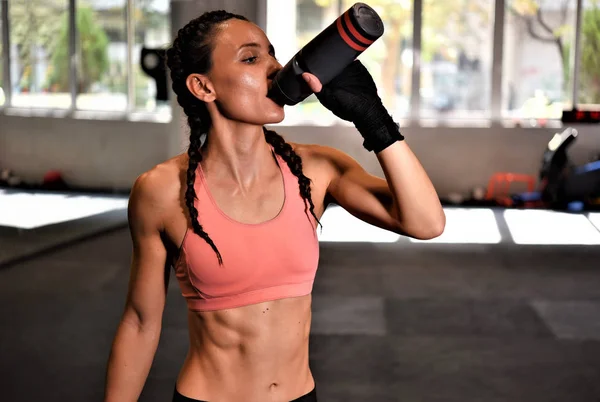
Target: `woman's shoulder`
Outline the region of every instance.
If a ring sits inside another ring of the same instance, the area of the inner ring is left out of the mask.
[[[318,161],[322,159],[324,155],[324,146],[318,144],[296,143],[292,142],[288,142],[296,154],[303,160],[303,164],[306,162],[314,162]]]
[[[293,143],[289,143],[294,151],[302,159],[303,167],[312,168],[319,170],[326,168],[330,168],[335,165],[341,151],[331,147],[319,144],[315,144]]]
[[[302,159],[303,173],[314,182],[315,186],[321,186],[326,189],[331,181],[334,179],[338,171],[336,160],[336,155],[339,151],[334,148],[318,144],[302,144],[289,142],[293,150]]]
[[[138,198],[143,202],[152,204],[155,208],[160,209],[170,210],[172,206],[178,205],[179,200],[184,183],[187,167],[187,154],[181,154],[158,164],[138,176],[135,181],[132,188],[131,196]]]

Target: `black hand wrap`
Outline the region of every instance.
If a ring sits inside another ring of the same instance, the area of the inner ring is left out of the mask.
[[[399,126],[393,120],[383,105],[381,100],[377,93],[377,87],[368,71],[360,61],[356,60],[347,67],[337,76],[322,88],[316,96],[323,105],[341,119],[352,122],[358,130],[364,139],[363,146],[369,151],[379,152],[395,142],[405,139],[399,130]]]

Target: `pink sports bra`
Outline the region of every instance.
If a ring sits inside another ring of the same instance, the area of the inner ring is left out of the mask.
[[[196,204],[199,222],[216,245],[223,259],[223,266],[219,265],[217,255],[204,239],[195,234],[191,228],[186,231],[180,254],[175,264],[175,271],[183,296],[187,299],[188,309],[196,311],[208,311],[226,309],[285,298],[303,296],[311,293],[319,259],[319,246],[316,231],[316,223],[299,192],[298,180],[281,157],[273,152],[283,175],[285,194],[284,204],[276,218],[257,224],[245,224],[231,219],[219,208],[209,192],[201,166],[197,170],[195,186],[197,197]]]

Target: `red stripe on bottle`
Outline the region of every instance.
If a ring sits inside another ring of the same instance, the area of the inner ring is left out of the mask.
[[[353,49],[357,51],[363,51],[367,49],[366,47],[356,44],[345,31],[342,25],[341,18],[343,17],[339,17],[336,22],[336,27],[337,25],[338,32],[342,38],[347,44],[349,46]]]
[[[358,41],[362,42],[361,45],[369,45],[373,43],[374,41],[366,38],[359,33],[356,28],[352,25],[349,14],[350,13],[346,12],[343,17],[350,32]]]

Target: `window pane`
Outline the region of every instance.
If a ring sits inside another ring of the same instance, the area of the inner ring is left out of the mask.
[[[4,72],[3,65],[4,61],[3,52],[3,44],[2,17],[1,19],[2,12],[2,8],[6,5],[2,4],[5,2],[0,2],[0,106],[3,106],[5,102],[5,97],[3,87],[4,87],[3,72]]]
[[[563,108],[570,108],[572,103],[570,60],[570,54],[574,46],[574,27],[576,20],[576,0],[506,0],[503,73],[503,107],[504,115],[518,121],[522,119],[534,119],[561,118]]]
[[[61,39],[68,34],[68,0],[19,0],[10,2],[9,9],[11,44],[11,61],[12,107],[68,108],[71,104],[68,81],[68,64],[69,54]]]
[[[491,82],[494,8],[494,2],[487,0],[476,0],[446,1],[423,0],[421,89],[421,118],[489,118]]]
[[[410,42],[412,35],[412,0],[381,0],[367,3],[374,8],[384,21],[385,34],[365,51],[359,58],[373,76],[385,105],[396,119],[401,118],[407,114],[410,96],[411,70]],[[356,1],[340,0],[292,0],[288,1],[270,0],[268,4],[267,17],[267,35],[275,47],[278,60],[284,65],[303,46],[338,18],[340,14],[353,5]],[[293,107],[286,107],[286,118],[283,124],[306,124],[329,125],[340,120],[323,107],[313,95],[300,104]]]
[[[168,102],[163,102],[157,105],[156,96],[157,90],[155,80],[145,74],[141,68],[140,61],[141,51],[142,47],[151,48],[167,48],[172,40],[170,36],[170,4],[169,0],[137,0],[135,3],[135,10],[134,14],[135,24],[135,41],[133,53],[133,70],[135,82],[135,109],[141,111],[170,114],[170,106]]]
[[[582,11],[581,44],[581,54],[579,74],[580,83],[579,88],[578,102],[582,104],[600,104],[600,1],[596,0],[584,1],[584,7]]]
[[[275,0],[269,0],[267,14],[267,36],[275,48],[276,56],[281,64],[285,65],[295,54],[299,50],[323,29],[338,17],[338,0],[291,0],[287,1]],[[338,119],[320,104],[315,96],[311,95],[300,104],[290,107],[285,107],[286,118],[283,123],[288,125],[303,124],[329,125]]]
[[[78,0],[76,15],[78,34],[78,41],[77,52],[78,56],[77,71],[77,108],[83,110],[126,111],[127,103],[127,48],[126,13],[126,0]]]

